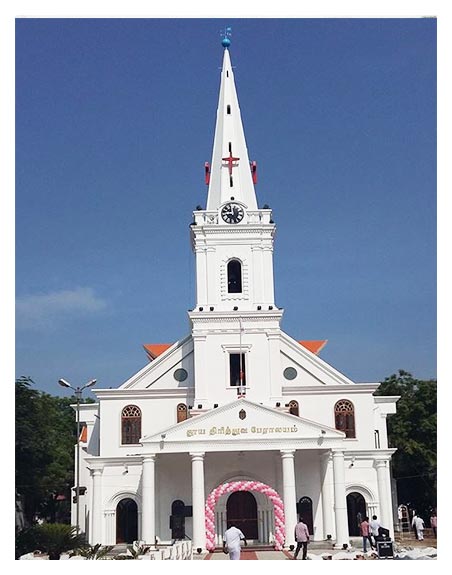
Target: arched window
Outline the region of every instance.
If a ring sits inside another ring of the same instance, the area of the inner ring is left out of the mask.
[[[299,416],[299,405],[297,401],[295,400],[291,400],[289,403],[289,413],[296,416]]]
[[[136,405],[129,405],[123,408],[121,418],[121,444],[138,444],[141,436],[141,411]]]
[[[242,293],[242,267],[240,261],[234,259],[229,261],[227,268],[228,289],[228,293]]]
[[[335,413],[335,428],[340,431],[344,432],[347,438],[355,438],[355,427],[354,408],[352,403],[348,400],[342,399],[337,402],[334,409]]]
[[[187,408],[188,407],[184,404],[181,403],[177,405],[177,423],[181,422],[186,420],[188,416]]]

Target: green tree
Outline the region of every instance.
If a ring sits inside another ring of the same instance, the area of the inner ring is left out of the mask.
[[[47,518],[51,523],[57,520],[57,508],[62,506],[56,500],[57,495],[66,495],[66,512],[69,511],[69,505],[74,478],[74,446],[76,442],[76,433],[75,412],[70,406],[76,402],[74,397],[55,397],[32,388],[34,381],[28,377],[23,377],[16,380],[15,398],[16,407],[16,492],[22,502],[27,523],[31,524],[35,515]]]
[[[437,380],[417,380],[408,372],[399,369],[398,374],[394,374],[384,380],[376,394],[381,395],[399,395],[401,399],[397,403],[397,413],[388,417],[388,438],[390,447],[397,447],[397,452],[393,455],[392,466],[393,476],[396,480],[399,503],[404,503],[415,509],[427,520],[430,510],[436,507],[437,479]]]

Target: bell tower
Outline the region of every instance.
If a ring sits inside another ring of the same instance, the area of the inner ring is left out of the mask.
[[[276,308],[274,298],[273,263],[273,248],[275,229],[268,206],[258,207],[255,190],[257,179],[257,162],[250,162],[248,154],[229,52],[230,41],[226,34],[222,42],[224,49],[219,98],[211,163],[204,166],[208,189],[206,209],[198,209],[193,213],[194,219],[191,225],[191,240],[196,262],[196,306],[189,314],[195,346],[195,402],[204,405],[232,386],[237,379],[231,371],[234,362],[239,366],[239,387],[246,387],[245,392],[252,400],[260,397],[270,374],[260,380],[261,391],[257,394],[257,379],[253,381],[253,357],[257,359],[257,340],[267,341],[271,335],[279,337],[279,326],[283,311]],[[224,369],[221,374],[216,373],[216,383],[212,382],[203,372],[219,347],[225,355]],[[280,397],[276,382],[267,381],[269,395]],[[229,392],[226,397],[233,398]]]

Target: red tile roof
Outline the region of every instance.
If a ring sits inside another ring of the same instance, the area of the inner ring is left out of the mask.
[[[315,354],[317,354],[324,348],[327,343],[328,340],[314,340],[310,341],[301,341],[297,342],[299,343],[304,347]]]
[[[87,441],[87,427],[85,426],[83,426],[80,434],[79,441],[82,442],[86,443]]]
[[[143,346],[148,356],[150,361],[154,360],[156,358],[168,349],[172,344],[144,344]],[[298,342],[304,347],[313,353],[318,354],[323,348],[326,344],[328,340],[304,340]]]
[[[151,362],[153,360],[160,355],[170,347],[174,344],[144,344],[143,346]]]

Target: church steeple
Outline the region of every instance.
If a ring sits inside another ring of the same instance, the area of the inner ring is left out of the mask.
[[[211,165],[207,169],[209,173],[207,180],[209,184],[206,211],[218,209],[220,205],[233,199],[237,202],[242,202],[247,210],[257,210],[257,204],[252,172],[249,159],[241,117],[239,104],[234,80],[234,76],[228,48],[230,41],[226,36],[221,44],[225,47],[224,51],[218,107]]]
[[[259,210],[257,205],[252,169],[249,160],[228,48],[230,41],[226,36],[223,40],[224,53],[212,159],[212,164],[207,172],[208,196],[206,209],[197,208],[194,212],[194,220],[190,226],[192,246],[196,256],[196,309],[204,314],[214,312],[238,314],[266,310],[275,311],[273,280],[273,245],[275,226],[271,218],[271,209],[267,206]]]

